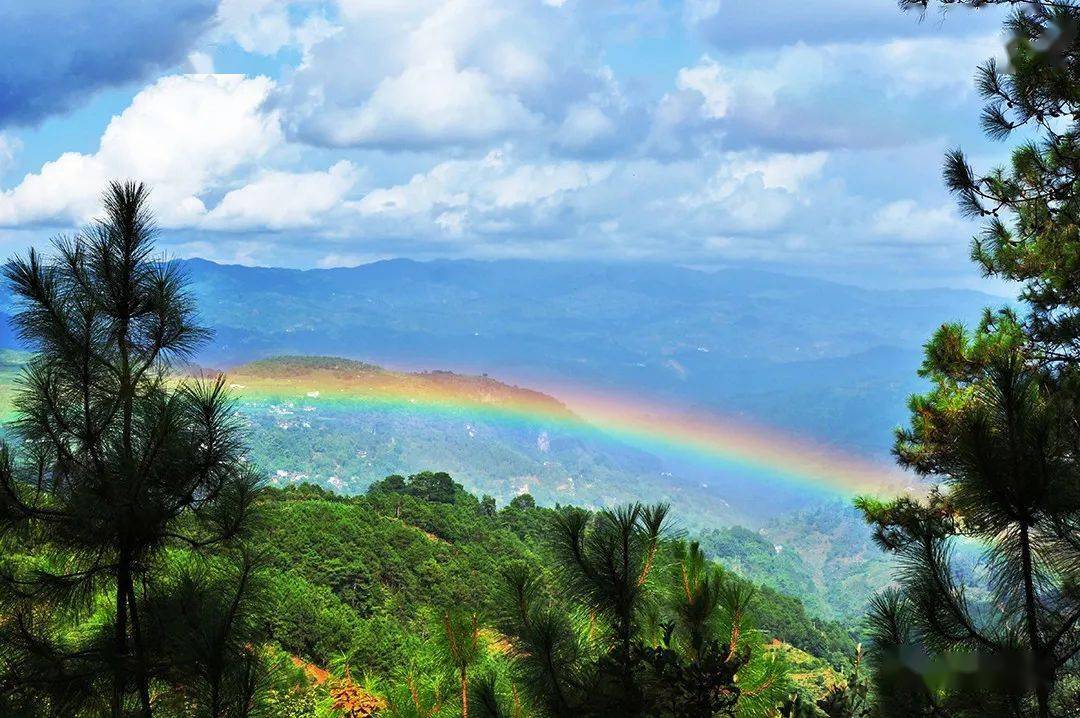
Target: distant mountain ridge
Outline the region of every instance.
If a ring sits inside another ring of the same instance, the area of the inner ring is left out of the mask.
[[[983,306],[1003,304],[999,298],[966,290],[875,291],[820,280],[737,270],[708,272],[663,265],[451,260],[430,261],[390,260],[352,268],[303,270],[250,268],[190,260],[185,263],[203,314],[218,333],[206,359],[234,363],[276,354],[328,354],[352,357],[392,367],[435,368],[489,375],[542,389],[566,380],[600,389],[660,398],[691,407],[719,411],[806,434],[843,449],[883,455],[891,439],[891,429],[904,418],[904,398],[921,385],[915,374],[924,340],[944,320],[976,321]]]
[[[564,404],[553,397],[538,391],[505,383],[486,376],[474,376],[443,370],[416,372],[397,372],[366,362],[340,357],[322,356],[286,355],[257,360],[226,369],[228,374],[236,383],[251,378],[258,380],[276,380],[301,386],[307,384],[349,387],[352,393],[362,394],[366,390],[385,394],[388,390],[401,395],[412,394],[420,399],[435,391],[443,395],[495,406],[527,403],[541,407],[551,414],[572,418],[573,414]]]
[[[969,290],[871,290],[821,280],[742,270],[702,271],[667,265],[577,262],[442,260],[388,260],[349,268],[304,270],[223,265],[194,258],[183,262],[202,316],[217,334],[198,359],[205,364],[223,367],[279,354],[321,354],[350,357],[396,368],[443,369],[490,376],[542,389],[568,381],[602,390],[663,399],[687,407],[717,411],[811,436],[836,448],[883,456],[891,440],[891,429],[905,418],[904,398],[921,385],[915,374],[924,340],[944,320],[976,321],[983,306],[1002,306],[1003,299]],[[16,344],[6,323],[0,326],[0,348]],[[0,311],[10,312],[10,301],[0,295]]]
[[[642,499],[671,501],[695,524],[746,519],[723,498],[668,471],[664,459],[599,433],[571,431],[562,419],[577,419],[564,405],[547,395],[487,378],[442,371],[417,373],[394,372],[366,363],[331,357],[288,357],[261,360],[228,369],[231,390],[249,424],[250,458],[280,487],[309,481],[346,493],[362,493],[372,482],[391,474],[409,474],[427,470],[446,470],[473,492],[491,494],[503,505],[522,492],[532,493],[542,504],[569,503],[612,505]],[[524,405],[543,408],[535,417],[506,421],[476,408]],[[391,397],[390,402],[368,401],[368,397]],[[431,411],[433,391],[439,400],[435,411]]]

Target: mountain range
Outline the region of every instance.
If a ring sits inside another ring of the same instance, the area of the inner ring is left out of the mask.
[[[921,385],[916,375],[922,344],[943,320],[977,321],[981,308],[1005,303],[998,297],[962,289],[874,290],[808,278],[745,270],[704,271],[667,265],[529,261],[389,260],[348,268],[303,270],[225,265],[195,259],[182,261],[204,320],[217,334],[198,359],[208,366],[225,367],[278,354],[336,355],[399,369],[439,369],[486,375],[542,390],[567,384],[667,400],[680,406],[715,411],[792,431],[847,451],[883,456],[891,441],[891,429],[905,418],[904,398]],[[5,320],[12,309],[10,299],[0,294],[0,348],[17,345]]]

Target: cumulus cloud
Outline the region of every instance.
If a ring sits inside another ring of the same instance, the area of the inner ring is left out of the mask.
[[[876,235],[900,239],[910,243],[929,244],[940,243],[944,240],[962,240],[971,234],[971,224],[958,217],[953,204],[945,204],[928,207],[909,199],[889,202],[876,211],[871,222],[872,230]]]
[[[556,133],[556,142],[562,147],[573,150],[587,150],[609,141],[617,135],[617,127],[610,117],[596,105],[584,102],[575,104],[569,107]]]
[[[721,214],[724,220],[718,225],[728,232],[763,231],[783,227],[794,208],[805,201],[801,191],[808,180],[819,176],[828,158],[824,151],[804,154],[790,154],[726,153],[717,169],[700,190],[681,197],[680,201],[687,209],[710,209],[714,217]]]
[[[898,39],[881,43],[836,44],[813,46],[805,44],[720,58],[707,55],[677,73],[674,90],[660,99],[650,140],[652,147],[670,152],[687,151],[696,136],[722,134],[728,146],[757,146],[791,150],[870,147],[901,144],[942,131],[941,114],[927,112],[923,101],[958,108],[976,100],[973,81],[974,68],[987,58],[1002,53],[1002,45],[995,36],[980,36],[959,41],[947,39]]]
[[[302,66],[295,72],[285,93],[290,126],[300,139],[332,147],[427,148],[497,143],[511,137],[550,138],[552,145],[583,151],[593,142],[609,142],[621,110],[610,73],[599,61],[599,54],[565,8],[530,0],[457,0],[393,3],[344,0],[340,3],[337,32],[312,46]]]
[[[705,118],[720,119],[727,116],[734,91],[734,77],[717,62],[706,55],[695,66],[683,68],[679,71],[676,80],[676,87],[681,91],[697,93],[701,100],[700,112]]]
[[[0,45],[4,50],[4,60],[0,65],[0,126],[36,123],[50,115],[74,108],[97,90],[145,78],[153,72],[182,61],[197,38],[210,26],[217,0],[180,0],[164,3],[150,3],[139,0],[120,0],[104,3],[87,0],[58,0],[50,2],[0,2]]]
[[[300,229],[318,227],[324,222],[326,213],[337,209],[358,179],[358,169],[349,161],[341,160],[326,171],[299,172],[271,171],[262,173],[240,188],[228,192],[199,225],[205,228],[235,230],[267,229],[271,230]]]
[[[461,235],[467,231],[482,233],[513,228],[508,222],[516,217],[524,225],[557,206],[566,195],[604,181],[611,172],[611,164],[566,161],[537,164],[513,162],[502,150],[495,150],[479,160],[457,160],[440,163],[427,172],[415,175],[406,184],[372,190],[354,205],[362,217],[408,219],[451,236]]]
[[[207,213],[201,195],[265,155],[282,141],[278,112],[265,110],[264,104],[274,84],[268,78],[218,75],[166,76],[137,94],[128,108],[112,119],[102,135],[97,152],[90,154],[68,152],[42,166],[39,172],[26,176],[17,186],[0,194],[0,225],[58,222],[62,224],[83,222],[96,212],[102,187],[109,179],[132,177],[148,182],[154,189],[153,202],[163,226],[186,226]]]
[[[752,177],[758,178],[765,189],[782,189],[792,193],[797,193],[809,179],[819,176],[828,158],[828,154],[820,151],[803,154],[780,153],[768,154],[746,153],[727,153],[718,177],[723,182],[733,181],[740,182]]]
[[[326,18],[321,7],[316,2],[289,2],[281,0],[221,0],[216,16],[217,38],[235,41],[246,52],[263,55],[273,55],[286,46],[298,47],[304,54],[315,43],[334,33],[336,29]]]
[[[420,247],[485,256],[606,257],[700,261],[709,257],[741,258],[782,253],[792,244],[791,227],[826,209],[815,205],[817,184],[829,158],[825,153],[783,154],[731,152],[702,161],[658,161],[645,158],[615,161],[524,161],[508,150],[491,152],[482,159],[445,161],[401,184],[372,190],[354,205],[361,234],[378,238],[392,232],[399,252]]]
[[[193,74],[214,74],[214,62],[212,56],[206,52],[196,51],[189,54],[187,60],[187,64]]]
[[[515,95],[500,93],[488,76],[474,69],[459,69],[449,65],[433,62],[407,68],[399,75],[382,80],[364,103],[353,111],[341,112],[322,120],[325,138],[333,145],[427,144],[432,143],[473,143],[517,132],[535,130],[540,122]]]

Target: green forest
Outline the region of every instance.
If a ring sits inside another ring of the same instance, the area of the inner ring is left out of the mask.
[[[102,216],[75,235],[9,259],[2,273],[18,304],[12,323],[30,354],[12,365],[11,414],[0,458],[0,715],[16,717],[420,717],[725,716],[736,718],[1063,718],[1080,715],[1080,171],[1080,132],[1074,112],[1080,93],[1080,11],[1072,3],[957,3],[1018,5],[1005,26],[1012,38],[1008,68],[988,61],[978,72],[985,133],[1000,140],[1022,133],[1007,165],[979,171],[959,149],[945,157],[944,179],[965,213],[983,222],[970,256],[987,277],[1014,283],[1020,292],[1016,308],[988,308],[978,326],[945,323],[927,340],[921,374],[928,389],[909,398],[909,422],[896,431],[893,453],[900,466],[921,477],[926,491],[897,498],[861,496],[853,502],[878,550],[893,558],[888,577],[831,565],[829,597],[801,563],[753,532],[735,528],[687,529],[668,504],[630,501],[605,508],[540,504],[527,492],[505,503],[470,493],[442,468],[379,479],[361,495],[340,495],[309,483],[273,488],[250,454],[248,427],[224,375],[191,372],[190,360],[213,336],[202,324],[181,270],[158,255],[147,185],[114,181],[103,191]],[[863,616],[854,596],[876,589]]]

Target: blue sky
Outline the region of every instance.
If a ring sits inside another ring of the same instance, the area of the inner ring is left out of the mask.
[[[0,250],[10,254],[93,218],[102,186],[109,178],[140,178],[151,184],[164,249],[173,256],[201,256],[223,262],[304,267],[349,265],[386,257],[514,257],[663,261],[703,267],[748,266],[874,285],[991,287],[966,260],[974,227],[958,216],[939,179],[943,151],[961,145],[982,167],[1002,161],[1009,146],[981,138],[972,79],[977,63],[1004,52],[997,14],[960,9],[919,19],[888,0],[301,0],[199,0],[30,3],[0,1],[0,41],[6,56],[0,71]]]

